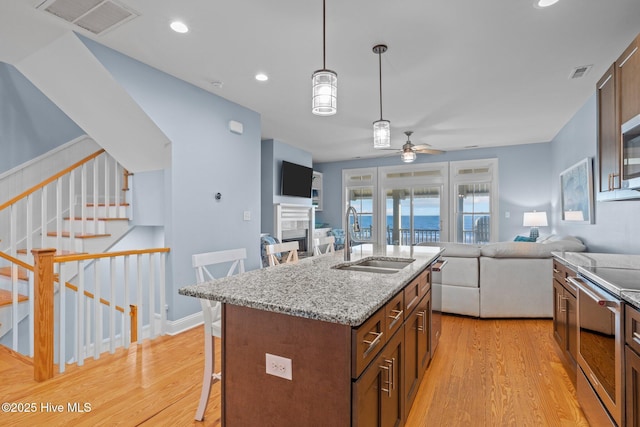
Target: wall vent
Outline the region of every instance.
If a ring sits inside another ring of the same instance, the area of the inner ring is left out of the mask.
[[[573,69],[569,77],[571,79],[577,79],[583,77],[587,75],[591,69],[593,65],[587,65],[583,66],[580,66]]]
[[[96,35],[100,35],[139,16],[138,13],[112,0],[48,0],[38,5],[37,9],[50,13],[66,21],[82,28]]]

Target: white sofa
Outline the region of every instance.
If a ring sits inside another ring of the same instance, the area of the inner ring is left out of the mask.
[[[570,236],[560,237],[552,236],[541,242],[501,242],[479,246],[454,243],[432,243],[444,248],[443,257],[447,262],[441,273],[433,272],[433,286],[441,288],[442,298],[442,312],[451,313],[484,318],[539,318],[552,317],[553,311],[552,266],[552,252],[563,251],[581,252],[587,249],[580,240]]]

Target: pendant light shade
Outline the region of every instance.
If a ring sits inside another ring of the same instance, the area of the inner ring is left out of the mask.
[[[374,122],[373,125],[374,148],[379,149],[389,148],[391,146],[390,133],[390,121],[382,119],[382,84],[381,61],[381,54],[387,51],[387,45],[377,45],[373,47],[373,52],[379,56],[379,83],[380,97],[379,95],[380,103],[380,119]]]
[[[337,110],[337,74],[330,70],[323,69],[314,72],[312,79],[312,114],[323,116],[336,114]]]
[[[383,119],[373,122],[373,130],[374,148],[378,149],[389,148],[390,146],[390,122],[387,120],[381,120]]]
[[[337,73],[331,70],[326,69],[325,29],[325,1],[323,0],[323,68],[314,72],[312,78],[312,113],[316,115],[325,116],[337,114]]]

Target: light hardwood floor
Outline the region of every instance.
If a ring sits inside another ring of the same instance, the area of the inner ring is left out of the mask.
[[[407,422],[407,427],[447,426],[589,426],[575,400],[575,391],[554,349],[550,320],[482,320],[453,316],[443,316],[442,338],[436,355],[425,376]],[[204,423],[193,420],[199,398],[203,364],[202,329],[198,328],[173,337],[165,337],[104,356],[99,361],[89,360],[83,368],[76,368],[45,383],[34,383],[30,367],[18,364],[0,350],[0,399],[4,402],[28,404],[35,403],[37,411],[33,413],[0,413],[0,425],[33,426],[79,425],[166,426],[220,426],[220,384],[214,384]],[[69,411],[68,404],[91,404],[91,412],[75,413]],[[63,412],[46,412],[46,403],[63,406]]]

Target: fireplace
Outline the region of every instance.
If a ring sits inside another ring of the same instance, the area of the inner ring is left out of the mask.
[[[313,206],[304,205],[282,204],[275,204],[275,237],[282,242],[296,241],[299,245],[299,253],[310,255],[313,253],[313,244],[312,240],[314,231],[315,215],[315,210]]]
[[[309,252],[308,243],[308,229],[298,229],[294,230],[282,230],[282,242],[289,242],[293,241],[298,242],[299,246],[298,250],[300,254],[305,254],[303,253]]]

